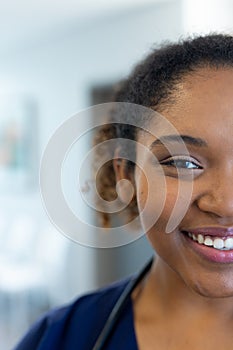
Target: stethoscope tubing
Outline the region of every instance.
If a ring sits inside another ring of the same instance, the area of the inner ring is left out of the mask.
[[[101,332],[97,339],[95,344],[92,350],[104,350],[104,347],[111,334],[112,331],[116,323],[119,319],[120,315],[124,308],[132,292],[135,288],[145,276],[150,269],[153,261],[155,257],[152,257],[134,278],[130,279],[114,306]]]

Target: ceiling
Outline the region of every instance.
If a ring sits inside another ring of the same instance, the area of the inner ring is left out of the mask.
[[[166,0],[80,0],[19,0],[2,0],[0,3],[0,54],[3,55],[19,49],[37,41],[50,33],[58,31],[60,32],[71,25],[77,24],[92,18],[104,15],[132,7],[142,6],[160,1],[168,1]]]

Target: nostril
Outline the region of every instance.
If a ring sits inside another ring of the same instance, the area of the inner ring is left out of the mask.
[[[215,217],[220,218],[233,218],[233,195],[231,195],[230,190],[227,195],[222,196],[224,195],[218,196],[217,193],[214,197],[214,195],[207,194],[202,196],[197,200],[197,204],[198,208],[202,211],[210,214]]]

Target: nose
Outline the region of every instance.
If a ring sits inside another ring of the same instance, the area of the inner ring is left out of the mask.
[[[233,222],[233,166],[230,171],[229,167],[227,171],[218,171],[213,175],[209,179],[208,183],[205,184],[205,188],[203,192],[199,197],[197,203],[200,210],[213,214],[220,218],[230,218]]]

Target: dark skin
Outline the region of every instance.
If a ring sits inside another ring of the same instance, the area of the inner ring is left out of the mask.
[[[185,215],[172,233],[166,234],[166,225],[175,203],[178,192],[178,181],[173,163],[169,162],[169,154],[163,145],[157,145],[153,151],[163,168],[167,193],[161,215],[151,228],[145,232],[156,253],[156,259],[148,275],[132,295],[134,314],[134,325],[139,349],[180,350],[186,349],[199,350],[231,349],[233,345],[233,262],[223,263],[211,261],[199,255],[186,244],[182,230],[199,227],[233,227],[233,68],[220,69],[202,68],[197,71],[184,77],[174,95],[175,99],[161,113],[173,124],[180,134],[203,140],[203,145],[187,144],[189,157],[182,171],[186,174],[193,173],[193,190],[188,209]],[[128,173],[124,161],[114,165],[117,180],[128,177],[134,182],[139,210],[141,212],[148,197],[147,179],[137,166],[134,175]],[[159,186],[153,191],[149,191],[151,204],[141,219],[143,228],[147,219],[156,210],[159,199],[163,194],[164,186]],[[153,179],[154,183],[159,183],[161,174],[156,167],[148,160],[145,165],[149,179]],[[138,135],[138,140],[149,148],[155,139],[151,134]],[[141,156],[139,151],[137,157]]]

